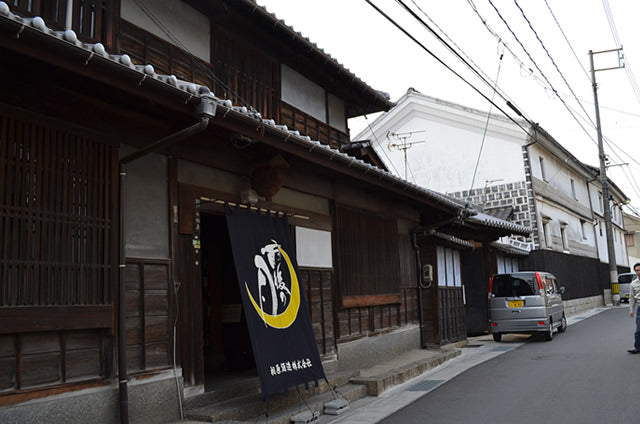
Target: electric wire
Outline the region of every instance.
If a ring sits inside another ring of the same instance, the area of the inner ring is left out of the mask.
[[[603,0],[603,5],[605,10],[605,14],[607,18],[611,32],[617,47],[622,48],[622,44],[619,37],[613,16],[608,0]],[[640,89],[633,73],[629,61],[625,56],[624,62],[624,66],[628,79],[636,97],[636,98],[640,104]]]
[[[586,77],[591,84],[591,78],[588,72],[581,62],[576,53],[573,47],[556,17],[547,0],[544,0],[547,7],[558,28],[562,34],[573,55]]]
[[[569,111],[572,116],[574,116],[573,112],[569,109],[566,103],[559,93],[555,88],[548,78],[540,68],[536,62],[512,29],[509,24],[495,5],[492,0],[488,0],[491,5],[499,17],[530,60],[544,79],[553,92],[556,97],[562,102]]]
[[[603,143],[608,147],[612,154],[616,156],[620,164],[623,164],[624,160],[622,156],[616,152],[615,148],[626,157],[640,166],[640,162],[631,155],[624,150],[618,145],[609,138],[603,135]],[[629,175],[625,173],[625,176],[635,193],[636,190],[635,187],[640,187],[632,173]],[[597,141],[589,134],[587,134],[591,141],[597,146]],[[638,197],[640,198],[640,193]],[[595,129],[595,126],[592,127]]]
[[[455,49],[443,42],[441,38],[437,37],[447,48],[455,54],[458,55],[458,51],[467,61],[463,61],[473,72],[482,74],[483,81],[492,89],[497,91],[502,99],[508,101],[521,111],[523,110],[517,106],[514,100],[513,100],[484,72],[480,66],[473,61],[464,51],[422,8],[417,4],[415,0],[411,0],[413,4],[422,14],[448,41]],[[503,49],[506,48],[499,37],[498,39],[499,46],[502,45]],[[430,31],[437,36],[438,34],[427,26]]]
[[[522,16],[526,22],[547,55],[549,59],[564,82],[572,94],[574,98],[586,116],[591,120],[589,113],[585,109],[567,80],[548,50],[544,43],[539,36],[537,31],[534,28],[530,20],[526,15],[524,11],[519,4],[518,0],[514,0],[515,4],[520,11]]]
[[[483,132],[482,139],[474,170],[467,200],[469,203],[471,200],[471,192],[473,189],[483,149],[485,144],[488,127],[490,121],[492,109],[493,101],[493,96],[495,95],[496,91],[493,92],[492,99]],[[496,87],[497,85],[500,74],[502,63],[503,55],[501,55],[499,60],[497,73],[495,81],[496,81]]]
[[[464,82],[487,101],[492,102],[489,98],[461,75],[453,69],[405,29],[378,7],[370,0],[365,0],[368,4],[398,29],[402,32],[448,70]],[[512,117],[503,109],[499,106],[493,103],[494,107],[504,114],[509,119],[526,133],[529,137],[533,138],[527,129],[522,126],[522,124]]]
[[[541,85],[542,85],[545,90],[551,90],[551,88],[535,74],[535,71],[530,67],[525,64],[511,48],[502,38],[499,34],[488,25],[487,21],[480,13],[478,9],[473,0],[467,0],[467,2],[474,12],[478,18],[482,23],[490,34],[494,36],[504,47],[511,55],[513,59],[517,62],[520,68],[521,72],[521,76],[526,77],[522,73],[523,69],[527,71],[532,78]]]
[[[625,166],[621,166],[621,170],[629,182],[635,194],[639,199],[640,197],[640,187],[635,179],[631,177],[627,174],[627,169],[626,171]]]
[[[538,71],[543,77],[547,83],[551,88],[557,99],[561,101],[561,102],[572,117],[585,133],[590,136],[587,130],[577,118],[575,113],[554,87],[528,51],[514,32],[511,27],[495,5],[492,0],[488,0],[491,5],[504,24],[515,39]]]
[[[376,134],[369,123],[368,117],[365,113],[365,115],[363,115],[367,124],[367,126],[369,130],[375,139],[377,144],[382,147],[378,150],[380,151],[384,154],[388,162],[391,166],[395,173],[395,175],[401,175],[398,171],[390,157],[386,154],[385,150],[379,140]]]

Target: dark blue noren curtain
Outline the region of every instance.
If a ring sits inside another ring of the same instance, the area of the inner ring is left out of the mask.
[[[246,318],[264,398],[297,386],[325,378],[302,288],[298,281],[295,254],[287,219],[237,208],[226,207],[225,210],[232,250]]]

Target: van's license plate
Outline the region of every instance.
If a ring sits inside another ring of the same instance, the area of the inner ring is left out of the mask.
[[[523,307],[523,300],[511,300],[513,301],[508,301],[508,307],[511,308],[519,308]]]

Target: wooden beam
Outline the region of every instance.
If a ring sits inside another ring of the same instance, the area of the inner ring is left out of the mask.
[[[0,307],[0,320],[3,324],[0,328],[0,334],[21,333],[27,332],[69,330],[100,328],[113,328],[112,313],[112,305],[94,305],[92,306],[50,306],[28,307]]]
[[[396,294],[392,295],[374,295],[352,296],[342,296],[342,308],[351,308],[360,307],[375,306],[393,304],[397,304],[401,303],[401,294]]]

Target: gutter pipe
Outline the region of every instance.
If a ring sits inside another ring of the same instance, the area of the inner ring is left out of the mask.
[[[126,226],[126,182],[127,164],[149,154],[174,144],[203,131],[208,127],[210,119],[215,116],[216,104],[214,100],[208,97],[203,97],[198,105],[196,116],[200,117],[198,122],[186,128],[148,145],[124,157],[119,160],[120,190],[120,213],[119,222],[120,226],[119,239],[119,270],[118,293],[118,367],[120,424],[129,424],[128,400],[126,346],[125,276],[126,262],[125,248]]]

